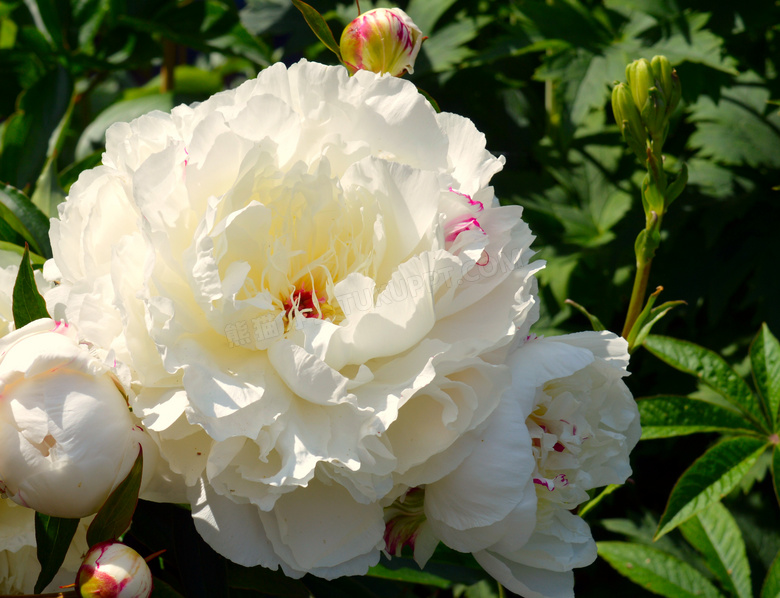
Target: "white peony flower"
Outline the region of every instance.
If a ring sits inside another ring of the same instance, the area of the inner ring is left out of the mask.
[[[273,65],[254,80],[193,107],[183,106],[110,127],[102,166],[82,174],[51,228],[54,258],[44,272],[61,284],[46,296],[53,315],[78,325],[84,337],[130,366],[137,394],[131,406],[151,432],[171,470],[184,476],[199,533],[219,552],[242,565],[280,566],[291,576],[309,572],[326,577],[363,572],[379,558],[385,528],[382,508],[398,497],[398,489],[439,479],[466,457],[466,450],[438,460],[463,434],[484,424],[510,380],[503,360],[517,329],[524,336],[536,315],[530,233],[517,206],[500,207],[488,182],[504,162],[485,151],[485,139],[466,118],[435,112],[411,83],[361,70],[350,78],[345,69],[303,62],[292,66]]]
[[[0,491],[15,502],[52,516],[78,518],[95,513],[111,492],[124,478],[138,455],[139,444],[147,437],[133,421],[121,386],[115,376],[80,343],[73,326],[47,319],[39,319],[0,339],[0,427]],[[155,451],[147,439],[147,462],[153,470]]]
[[[463,436],[458,443],[477,441],[471,453],[454,471],[424,488],[424,501],[418,499],[417,529],[407,528],[404,540],[414,544],[415,556],[423,565],[439,540],[457,551],[471,552],[487,572],[512,591],[528,598],[561,598],[573,595],[573,568],[589,565],[596,557],[596,547],[587,524],[571,511],[588,499],[587,490],[610,484],[622,484],[630,474],[629,454],[640,438],[639,414],[631,393],[621,379],[627,375],[628,356],[626,342],[610,333],[586,332],[559,337],[531,339],[509,355],[508,363],[512,371],[512,385],[483,428]],[[389,527],[394,527],[395,512],[390,508]]]
[[[40,571],[40,565],[37,558],[35,535],[34,511],[17,505],[9,499],[0,499],[0,594],[31,594]],[[60,571],[44,591],[53,592],[60,586],[72,583],[81,562],[81,556],[87,549],[86,532],[90,519],[85,519],[79,525]]]

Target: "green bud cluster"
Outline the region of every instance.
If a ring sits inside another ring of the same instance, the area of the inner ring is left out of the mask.
[[[643,164],[647,158],[647,148],[658,154],[668,132],[670,116],[677,106],[681,96],[681,87],[679,78],[666,57],[656,56],[650,61],[643,59],[637,60],[628,65],[626,69],[627,84],[617,83],[613,89],[612,100],[613,112],[624,139]]]

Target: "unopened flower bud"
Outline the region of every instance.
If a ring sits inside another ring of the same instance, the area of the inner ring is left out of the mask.
[[[624,139],[631,149],[643,163],[646,158],[647,135],[639,112],[635,104],[630,90],[625,84],[619,83],[613,88],[612,99],[612,107],[615,118]]]
[[[405,72],[412,73],[414,64],[422,43],[425,38],[420,30],[403,10],[397,8],[389,9],[380,8],[363,13],[351,22],[343,31],[340,42],[342,59],[352,74],[359,70],[368,70],[379,74],[388,73],[394,76],[402,76]]]
[[[146,433],[134,424],[121,384],[106,364],[96,358],[86,345],[81,344],[74,328],[63,322],[41,319],[30,323],[0,339],[0,493],[17,503],[50,516],[70,518],[81,518],[96,512],[112,491],[127,475],[139,452],[139,443],[146,443],[145,457],[148,473],[154,470],[153,446]]]
[[[130,547],[115,541],[108,541],[94,545],[87,554],[77,574],[77,590],[82,598],[148,598],[152,591],[152,577],[151,572],[143,557]]]
[[[662,143],[665,138],[668,127],[668,119],[680,100],[681,90],[679,78],[669,62],[664,56],[655,56],[651,62],[645,59],[636,60],[627,66],[626,73],[628,84],[635,104],[640,113],[643,124],[652,138]]]
[[[655,79],[656,85],[663,95],[666,106],[666,112],[667,116],[673,112],[679,102],[681,95],[681,85],[675,69],[673,69],[667,58],[663,56],[656,56],[652,58],[651,64]]]
[[[649,89],[655,86],[655,81],[651,63],[645,59],[639,59],[628,65],[626,69],[626,73],[627,83],[637,108],[641,113],[648,99]]]

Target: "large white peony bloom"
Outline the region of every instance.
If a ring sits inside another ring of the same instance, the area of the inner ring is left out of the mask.
[[[474,447],[467,458],[451,473],[424,487],[424,498],[415,489],[388,509],[388,526],[395,550],[400,542],[413,542],[417,560],[424,564],[439,540],[458,551],[470,552],[489,573],[510,590],[528,598],[561,598],[573,596],[573,568],[589,565],[596,557],[596,547],[587,524],[571,511],[588,499],[587,490],[607,485],[623,483],[630,474],[629,454],[640,438],[640,424],[635,400],[622,380],[627,374],[628,357],[626,341],[610,333],[585,332],[564,336],[529,340],[512,353],[507,361],[512,371],[512,385],[483,428],[463,436],[458,443],[469,442]],[[417,512],[403,508],[410,496]]]
[[[0,492],[19,504],[55,517],[80,518],[96,513],[109,494],[126,476],[138,454],[140,443],[147,437],[134,423],[118,378],[80,342],[73,326],[47,319],[40,319],[0,338]],[[147,445],[147,471],[154,469],[154,445]]]
[[[535,317],[531,236],[518,207],[500,207],[488,182],[504,163],[485,150],[485,139],[466,118],[435,112],[411,83],[362,71],[350,78],[343,68],[303,62],[288,68],[276,64],[235,90],[223,92],[196,106],[179,106],[170,115],[157,112],[109,129],[102,166],[82,174],[50,229],[54,256],[44,273],[61,284],[46,296],[53,315],[78,325],[85,337],[131,367],[138,392],[132,403],[172,469],[185,478],[198,530],[215,549],[240,564],[278,567],[294,577],[308,572],[327,577],[360,573],[376,562],[384,545],[383,508],[397,498],[400,489],[442,477],[466,457],[466,450],[436,461],[461,435],[484,424],[510,380],[503,358],[517,330],[524,336]]]

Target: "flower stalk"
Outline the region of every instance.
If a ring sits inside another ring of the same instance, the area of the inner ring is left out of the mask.
[[[612,96],[613,113],[624,140],[647,171],[642,186],[642,201],[645,214],[645,227],[638,235],[635,244],[636,272],[628,310],[622,333],[623,338],[642,338],[635,326],[643,327],[649,322],[639,315],[651,311],[644,308],[652,262],[660,242],[660,232],[663,219],[670,205],[681,193],[687,181],[687,169],[684,164],[676,180],[669,185],[664,167],[663,147],[669,128],[669,118],[679,102],[681,95],[680,79],[665,56],[655,56],[651,61],[640,59],[628,65],[626,71],[627,83],[616,83]]]

